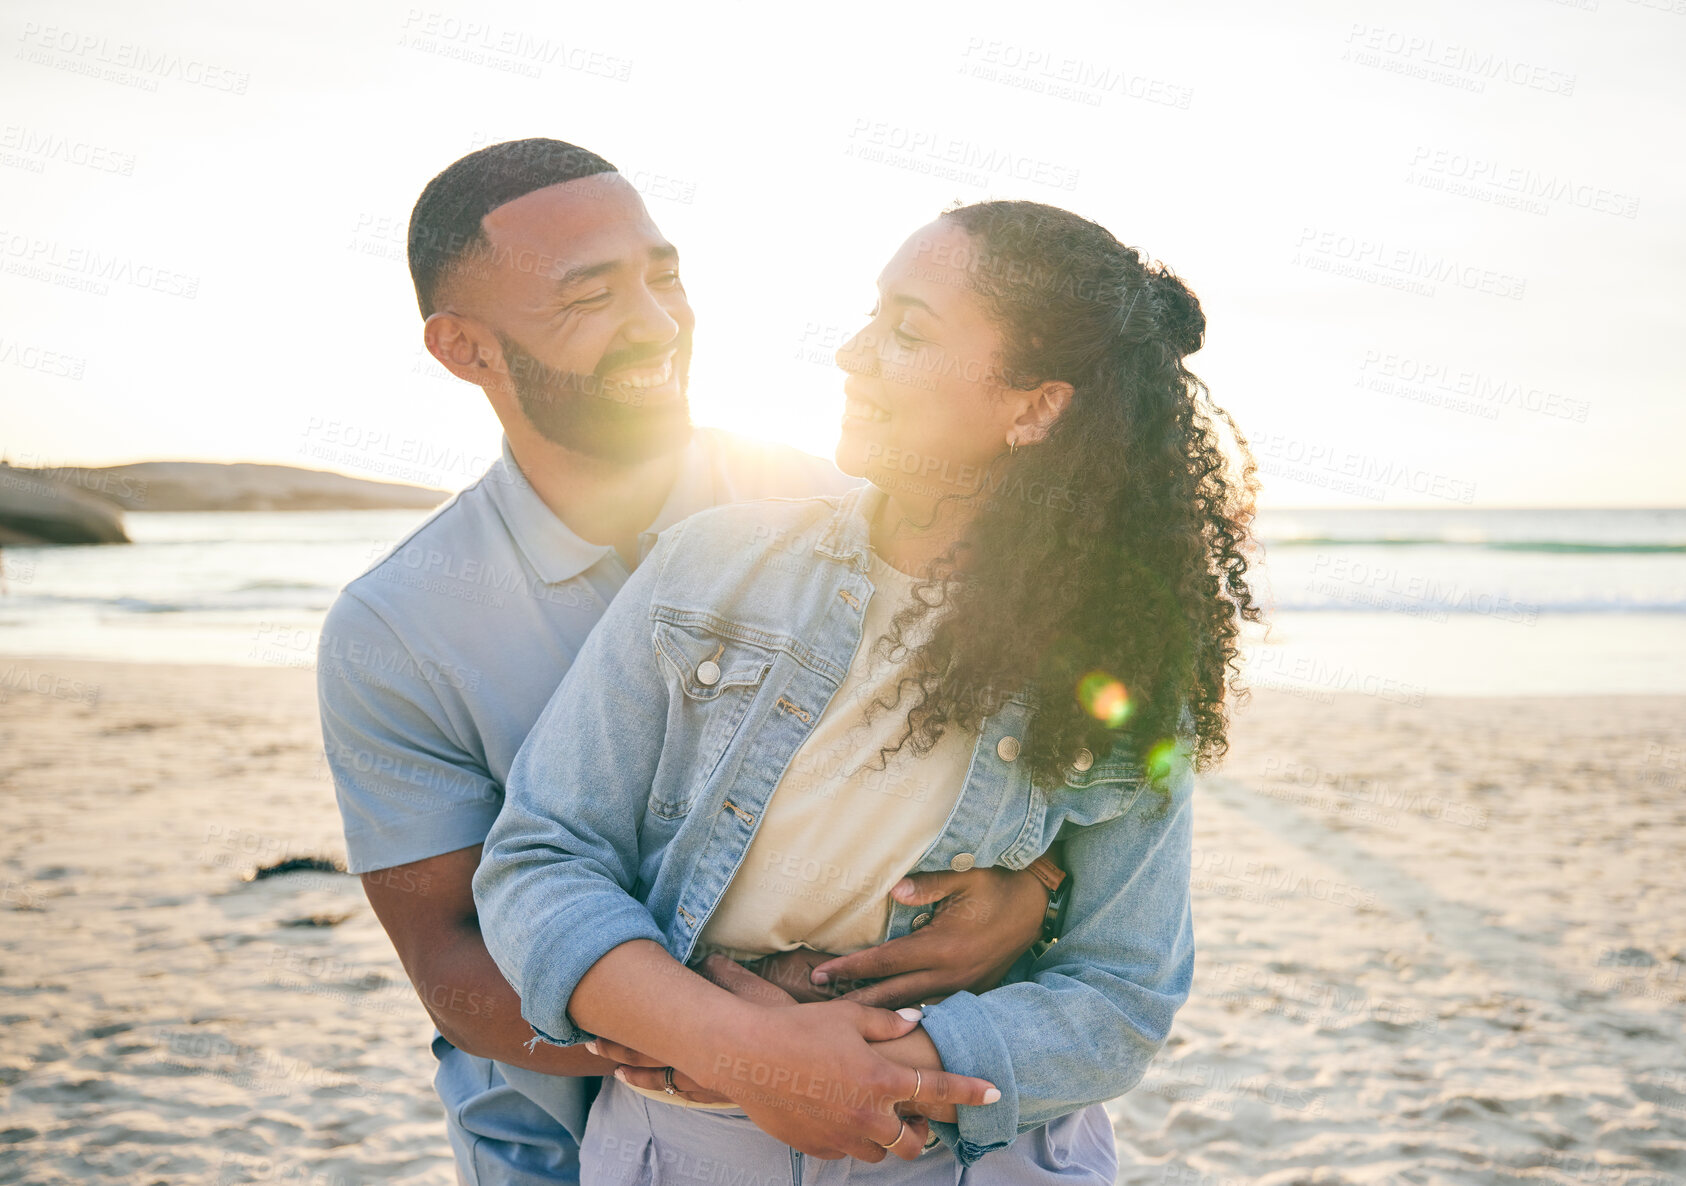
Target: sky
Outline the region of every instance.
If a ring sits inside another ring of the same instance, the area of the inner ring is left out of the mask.
[[[1239,424],[1257,456],[1265,506],[1686,506],[1682,408],[1686,159],[1668,146],[1686,123],[1686,15],[1677,0],[1537,0],[1043,5],[505,4],[295,1],[281,9],[197,0],[4,0],[0,29],[0,451],[16,465],[103,464],[150,459],[271,461],[457,489],[495,457],[500,430],[482,394],[427,358],[402,248],[409,211],[426,180],[474,147],[520,136],[551,136],[592,147],[632,179],[681,258],[698,325],[690,394],[695,419],[830,455],[843,399],[832,352],[870,308],[874,277],[906,236],[956,200],[1027,198],[1072,208],[1173,268],[1200,297],[1209,334],[1190,365]]]

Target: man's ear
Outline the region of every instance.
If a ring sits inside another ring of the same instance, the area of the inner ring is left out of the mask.
[[[1029,398],[1024,409],[1014,422],[1013,429],[1015,442],[1020,445],[1036,443],[1045,439],[1054,422],[1062,415],[1073,397],[1074,389],[1069,382],[1050,380],[1044,382],[1028,394]]]
[[[488,379],[489,364],[480,345],[475,329],[465,318],[455,312],[441,311],[428,316],[424,324],[424,344],[429,353],[456,377],[483,387]]]

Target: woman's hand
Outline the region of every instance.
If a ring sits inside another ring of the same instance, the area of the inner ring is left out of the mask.
[[[919,1115],[928,1107],[981,1106],[999,1101],[1000,1092],[989,1082],[932,1068],[919,1071],[884,1055],[877,1044],[903,1037],[918,1027],[919,1011],[908,1009],[893,1013],[840,1000],[781,1008],[757,1009],[750,1030],[720,1035],[709,1067],[691,1067],[705,1087],[731,1099],[765,1132],[796,1149],[824,1160],[849,1156],[876,1163],[890,1153],[909,1161],[919,1155],[929,1131]]]
[[[782,1007],[797,1004],[795,998],[776,984],[717,953],[708,956],[694,968],[705,978],[742,999],[770,1007]],[[623,1064],[614,1071],[616,1078],[633,1086],[650,1090],[664,1091],[668,1085],[668,1065],[631,1048],[602,1038],[585,1044],[592,1053]],[[693,1103],[731,1103],[726,1097],[704,1089],[688,1076],[675,1070],[672,1076],[673,1094]]]
[[[965,990],[981,993],[993,987],[1040,936],[1049,896],[1041,881],[1031,872],[986,868],[959,873],[939,872],[909,875],[895,886],[891,895],[904,905],[938,904],[928,925],[883,944],[820,963],[813,971],[814,982],[848,989],[844,999],[890,1009]]]
[[[647,938],[621,943],[596,960],[577,984],[567,1004],[572,1022],[602,1039],[643,1044],[702,1088],[732,1100],[764,1131],[797,1150],[826,1160],[850,1156],[877,1163],[888,1152],[910,1159],[921,1151],[920,1123],[904,1123],[897,1115],[898,1104],[918,1109],[923,1101],[981,1106],[998,1102],[1002,1093],[986,1080],[934,1071],[920,1073],[878,1053],[872,1044],[902,1037],[919,1025],[920,1013],[912,1008],[895,1013],[841,1000],[777,1008],[743,1000],[675,961],[662,945]]]
[[[932,1071],[940,1071],[942,1067],[941,1057],[934,1042],[920,1025],[902,1037],[878,1044],[875,1048],[878,1052],[904,1065],[919,1069],[921,1073],[918,1094],[903,1108],[914,1109],[927,1118],[952,1123],[959,1122],[955,1103],[937,1099],[934,1093],[924,1089],[924,1081],[930,1079]]]

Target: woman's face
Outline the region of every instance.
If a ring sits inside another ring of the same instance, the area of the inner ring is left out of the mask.
[[[923,505],[945,494],[969,494],[978,487],[984,470],[1003,450],[1024,402],[1005,398],[995,372],[1002,340],[981,299],[967,284],[976,267],[976,248],[969,232],[941,218],[912,234],[877,278],[878,297],[869,322],[838,350],[835,360],[845,372],[846,407],[835,460],[844,473],[865,478],[908,505]]]

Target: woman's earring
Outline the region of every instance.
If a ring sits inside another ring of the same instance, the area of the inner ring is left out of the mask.
[[[1015,453],[1018,442],[1017,433],[1008,438],[1009,452],[1010,457]]]

